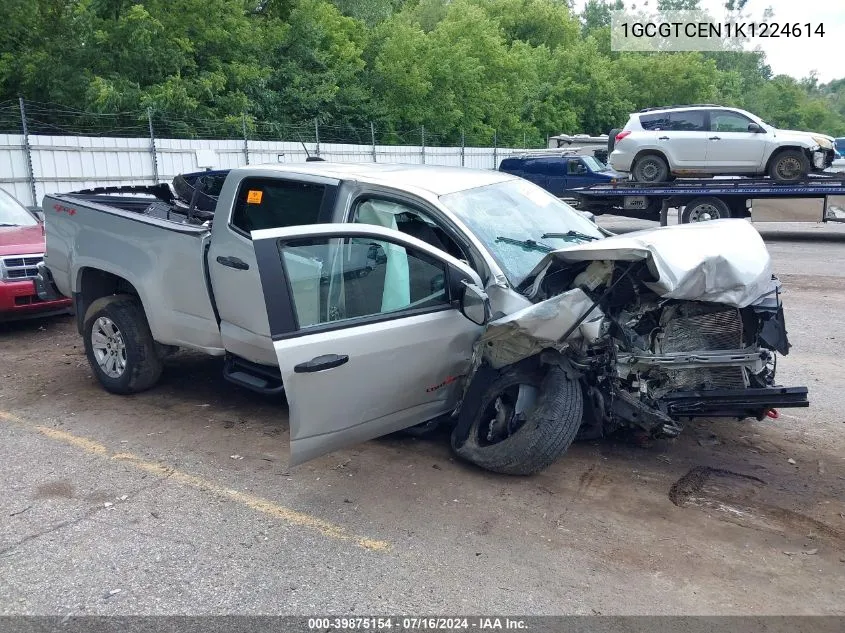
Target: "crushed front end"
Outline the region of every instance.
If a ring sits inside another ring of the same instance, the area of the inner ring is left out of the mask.
[[[763,418],[773,409],[809,406],[807,387],[783,387],[776,384],[777,355],[788,355],[789,348],[779,281],[771,274],[769,256],[758,233],[746,221],[731,220],[676,227],[611,238],[552,253],[520,287],[536,304],[490,323],[476,349],[478,362],[498,369],[534,357],[544,363],[562,365],[581,382],[584,399],[584,418],[580,434],[584,438],[606,435],[624,427],[634,427],[654,436],[676,436],[684,420],[695,417]]]
[[[680,432],[682,419],[696,417],[763,418],[772,409],[808,406],[806,387],[787,388],[776,385],[775,374],[778,354],[787,355],[789,348],[779,290],[755,304],[742,308],[716,303],[666,299],[638,289],[634,277],[627,282],[620,283],[603,301],[606,336],[590,341],[583,337],[569,348],[569,355],[576,368],[582,369],[585,391],[585,428],[582,435],[602,435],[624,426],[635,426],[655,436],[673,436]]]

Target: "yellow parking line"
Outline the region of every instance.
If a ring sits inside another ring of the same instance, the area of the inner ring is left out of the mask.
[[[0,420],[31,428],[45,436],[88,453],[128,464],[137,469],[173,480],[184,485],[230,499],[248,508],[274,517],[289,524],[314,530],[329,538],[351,542],[367,550],[385,552],[390,550],[390,543],[351,534],[340,526],[311,515],[295,510],[258,496],[227,488],[209,480],[154,462],[146,460],[130,453],[111,453],[106,446],[93,440],[64,431],[30,423],[11,413],[0,410]]]

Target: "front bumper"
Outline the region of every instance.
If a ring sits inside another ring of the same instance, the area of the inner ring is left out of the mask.
[[[826,149],[820,148],[813,152],[813,157],[812,155],[814,169],[821,171],[828,169],[832,164],[835,159],[836,155],[835,151],[832,149]]]
[[[620,172],[630,172],[633,162],[634,154],[619,149],[615,149],[610,154],[608,158],[608,165],[614,170]]]
[[[18,281],[0,281],[0,321],[14,320],[54,313],[66,312],[70,309],[71,300],[60,295],[46,300],[42,299],[37,293],[34,281],[30,278]]]

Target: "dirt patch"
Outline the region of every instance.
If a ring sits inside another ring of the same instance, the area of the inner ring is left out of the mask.
[[[760,501],[755,498],[758,491],[766,485],[766,481],[754,476],[723,469],[700,466],[692,469],[674,483],[669,490],[669,498],[676,507],[698,507],[717,514],[720,519],[750,528],[781,534],[797,533],[810,534],[813,538],[824,537],[839,546],[845,545],[845,533],[838,529],[803,513]]]
[[[675,506],[683,507],[692,504],[706,497],[705,487],[715,476],[726,480],[734,479],[747,482],[752,482],[756,484],[765,485],[763,480],[754,476],[738,473],[723,469],[700,466],[692,469],[672,485],[669,492],[669,498]]]
[[[39,499],[44,499],[65,498],[69,499],[74,497],[75,491],[74,487],[70,482],[62,480],[48,482],[37,487],[35,493],[34,498]]]

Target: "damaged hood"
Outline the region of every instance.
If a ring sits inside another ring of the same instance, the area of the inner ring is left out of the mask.
[[[735,219],[725,219],[638,231],[558,250],[548,254],[534,270],[541,274],[555,259],[570,262],[597,260],[620,261],[646,260],[656,281],[646,284],[656,294],[668,298],[721,303],[741,308],[751,304],[776,289],[777,283],[772,274],[770,256],[759,233],[748,221]]]

